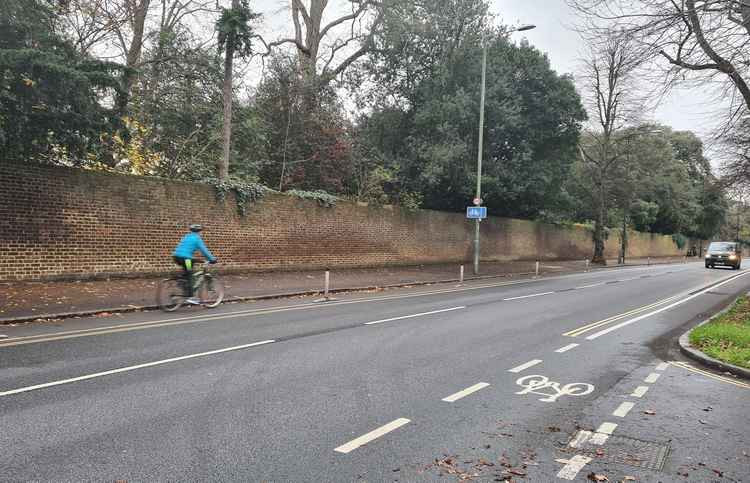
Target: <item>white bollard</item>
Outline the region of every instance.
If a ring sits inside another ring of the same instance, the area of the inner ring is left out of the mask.
[[[589,259],[587,259],[585,260],[586,268],[586,272],[590,271],[589,270],[589,266],[590,262]]]
[[[461,283],[461,285],[464,281],[464,265],[461,265],[460,268],[460,278],[459,283]]]
[[[539,276],[540,266],[540,262],[538,261],[536,261],[535,266],[535,276],[537,277]]]
[[[647,263],[649,267],[651,264],[650,259],[650,255],[647,259]]]
[[[328,299],[329,294],[330,280],[330,273],[327,269],[325,273],[325,277],[324,298]]]

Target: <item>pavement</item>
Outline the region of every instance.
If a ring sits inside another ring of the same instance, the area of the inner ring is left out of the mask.
[[[671,482],[750,481],[749,383],[701,368],[679,354],[676,338],[750,288],[750,271],[706,270],[700,262],[562,274],[536,279],[511,280],[499,279],[338,295],[334,302],[314,303],[312,297],[231,304],[211,310],[192,308],[169,314],[142,312],[2,327],[8,338],[0,341],[0,481],[467,481],[624,481]]]
[[[158,278],[134,278],[81,281],[12,282],[0,283],[0,324],[39,318],[59,318],[99,312],[117,312],[153,308],[156,304],[155,296]],[[331,289],[335,291],[351,289],[369,289],[403,285],[433,283],[459,279],[460,264],[437,264],[431,265],[390,267],[380,268],[335,270],[331,272]],[[225,286],[227,299],[244,299],[258,297],[297,296],[322,291],[324,286],[324,272],[283,271],[243,274],[221,274]],[[535,272],[535,261],[514,262],[482,262],[480,278],[500,277],[513,278],[528,276]],[[540,273],[544,275],[584,271],[588,268],[585,260],[571,261],[540,262]],[[683,258],[672,258],[636,259],[628,260],[628,265],[640,265],[650,263],[681,263]],[[467,264],[465,271],[467,280],[475,278],[471,273],[472,267]],[[608,267],[616,267],[616,260],[609,260]]]

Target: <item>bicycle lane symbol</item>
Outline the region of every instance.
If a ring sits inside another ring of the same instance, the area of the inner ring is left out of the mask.
[[[555,402],[560,396],[582,396],[587,395],[593,392],[594,386],[590,384],[577,382],[573,383],[569,383],[562,386],[558,382],[550,381],[546,376],[538,375],[530,375],[519,378],[515,383],[524,388],[521,391],[514,393],[518,395],[533,394],[546,396],[538,400],[544,402]]]

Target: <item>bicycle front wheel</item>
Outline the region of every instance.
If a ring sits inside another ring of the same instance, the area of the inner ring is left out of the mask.
[[[181,280],[176,278],[160,280],[157,289],[157,303],[160,309],[166,312],[171,312],[176,310],[183,305],[185,300],[183,288],[181,284]]]
[[[210,275],[206,275],[203,280],[197,294],[202,304],[208,308],[213,308],[221,304],[224,298],[224,287],[220,280]]]

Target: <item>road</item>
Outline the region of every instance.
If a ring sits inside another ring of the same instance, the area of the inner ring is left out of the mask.
[[[444,285],[344,295],[323,304],[304,299],[226,305],[214,310],[192,309],[173,314],[141,313],[2,328],[8,338],[0,342],[0,481],[455,481],[468,478],[478,481],[583,481],[597,474],[618,481],[750,481],[750,384],[704,371],[681,358],[676,349],[676,336],[750,287],[750,271],[708,270],[693,263],[608,270],[523,281],[485,281],[461,286]]]

